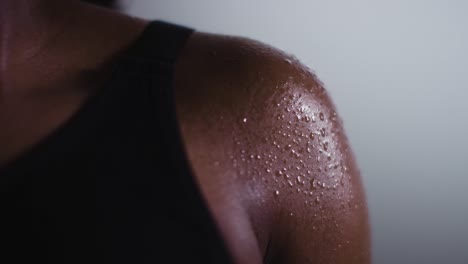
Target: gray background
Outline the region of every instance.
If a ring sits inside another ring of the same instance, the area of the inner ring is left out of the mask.
[[[456,0],[373,0],[291,0],[287,1],[259,0],[133,0],[123,2],[128,13],[142,17],[165,20],[191,26],[203,31],[246,36],[268,43],[295,55],[316,72],[326,85],[344,121],[347,132],[361,168],[369,203],[372,228],[374,263],[468,263],[468,194],[465,190],[468,186],[468,143],[467,98],[468,72],[468,1]]]

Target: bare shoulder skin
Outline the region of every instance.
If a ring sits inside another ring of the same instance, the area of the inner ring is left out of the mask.
[[[277,50],[252,40],[199,33],[195,33],[179,59],[175,74],[177,111],[188,156],[200,188],[236,263],[361,263],[370,263],[370,253],[369,230],[366,203],[359,172],[348,144],[341,122],[327,93],[316,77],[303,65],[296,60]]]

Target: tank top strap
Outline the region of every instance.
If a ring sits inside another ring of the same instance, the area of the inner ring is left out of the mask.
[[[194,31],[193,29],[186,27],[162,21],[155,20],[149,23],[146,27],[141,38],[128,52],[128,57],[134,59],[142,61],[153,60],[172,66],[190,36]]]

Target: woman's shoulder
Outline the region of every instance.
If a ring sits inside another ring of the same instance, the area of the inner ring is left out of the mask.
[[[176,106],[187,154],[203,194],[233,255],[242,263],[242,254],[251,256],[249,260],[266,256],[292,263],[308,263],[314,261],[321,263],[369,263],[369,239],[366,204],[359,172],[350,149],[339,117],[323,85],[313,73],[296,59],[273,47],[251,39],[202,33],[194,33],[189,40],[176,65],[175,78]]]

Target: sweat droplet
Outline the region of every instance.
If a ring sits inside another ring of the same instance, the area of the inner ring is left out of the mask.
[[[321,111],[319,114],[319,117],[322,122],[323,120],[324,122],[324,115]]]
[[[311,140],[314,140],[315,136],[315,135],[312,131],[309,136]]]
[[[278,196],[279,195],[279,191],[277,190],[274,192],[275,196]]]
[[[325,128],[321,128],[320,130],[320,134],[323,136],[327,135],[326,134]]]
[[[323,145],[324,150],[327,151],[328,149],[328,144],[330,144],[326,141],[324,141],[322,145]]]
[[[243,120],[243,123],[245,123],[247,122],[247,118],[243,118],[242,122]]]
[[[318,185],[317,180],[311,180],[310,183],[310,190],[312,190],[316,189],[317,185]]]

